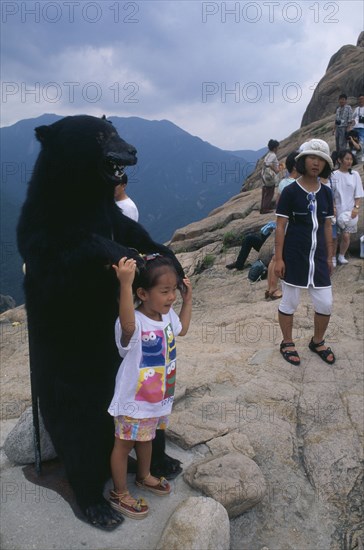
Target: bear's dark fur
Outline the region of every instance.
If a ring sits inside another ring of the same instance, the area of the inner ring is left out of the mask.
[[[110,475],[109,459],[113,444],[113,421],[107,410],[113,394],[115,377],[120,361],[114,341],[114,325],[118,312],[118,282],[111,265],[124,256],[141,258],[131,248],[143,253],[156,252],[172,256],[181,276],[182,268],[168,248],[154,242],[142,226],[123,215],[114,202],[114,187],[120,180],[124,166],[136,164],[136,149],[120,138],[115,129],[108,121],[89,116],[65,117],[52,125],[36,128],[36,135],[42,146],[30,183],[18,226],[18,247],[26,265],[25,290],[29,330],[31,367],[44,422],[65,468],[77,501],[89,522],[102,527],[121,520],[102,497],[103,487]]]

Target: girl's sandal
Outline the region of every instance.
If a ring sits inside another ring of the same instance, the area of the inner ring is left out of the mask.
[[[171,487],[167,480],[163,477],[155,478],[149,474],[144,479],[140,480],[136,479],[135,483],[138,487],[143,488],[159,496],[164,496],[169,495],[171,491]],[[154,479],[158,482],[153,485],[147,482],[148,479]]]
[[[284,359],[291,364],[296,365],[300,365],[300,359],[298,354],[296,350],[289,350],[285,348],[295,347],[295,344],[292,342],[284,342],[282,341],[280,345],[280,352],[283,356]],[[294,360],[293,357],[299,358],[297,359],[299,360]]]
[[[315,343],[311,337],[311,340],[309,344],[309,349],[315,353],[319,355],[322,360],[331,365],[335,363],[335,356],[333,352],[330,347],[326,347],[326,349],[322,350],[318,350],[317,348],[325,345],[325,340],[322,341],[318,343]],[[332,359],[327,358],[331,355]]]
[[[119,512],[124,515],[133,519],[141,519],[145,518],[148,514],[149,508],[145,500],[141,498],[136,499],[132,497],[128,491],[121,493],[117,493],[114,491],[110,491],[110,499],[109,499],[111,507]]]
[[[282,293],[278,288],[270,292],[269,293],[269,297],[271,300],[275,300],[283,298],[282,297]]]

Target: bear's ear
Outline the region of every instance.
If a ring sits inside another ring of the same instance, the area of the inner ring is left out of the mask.
[[[47,139],[51,132],[51,130],[49,126],[44,125],[36,128],[35,129],[35,133],[36,137],[41,143],[45,143]]]

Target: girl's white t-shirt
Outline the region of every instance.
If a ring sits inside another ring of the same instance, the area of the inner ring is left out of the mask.
[[[341,172],[339,169],[332,173],[331,182],[331,186],[333,193],[334,203],[336,207],[336,217],[338,218],[342,212],[351,211],[354,207],[356,197],[357,198],[361,198],[364,196],[363,187],[359,173],[353,170],[351,174],[348,172]]]
[[[143,418],[160,417],[170,414],[174,398],[176,374],[176,347],[175,338],[183,329],[179,318],[172,308],[167,315],[162,315],[162,321],[155,321],[147,317],[139,311],[135,311],[135,330],[127,347],[121,346],[121,339],[122,333],[119,318],[115,325],[115,338],[119,353],[123,360],[117,374],[114,395],[108,410],[112,416],[128,416],[134,418]]]

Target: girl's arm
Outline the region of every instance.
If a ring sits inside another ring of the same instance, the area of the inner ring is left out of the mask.
[[[360,207],[361,197],[355,197],[355,204],[351,214],[351,218],[354,218],[358,216],[359,211]]]
[[[182,325],[182,329],[178,336],[184,336],[188,331],[190,323],[192,312],[192,288],[190,280],[187,278],[183,278],[184,288],[181,292],[181,296],[183,301],[179,316],[180,321]]]
[[[329,274],[331,275],[333,268],[332,260],[333,256],[333,248],[332,231],[332,227],[331,218],[327,218],[325,221],[324,230],[325,239],[327,252],[327,259],[329,270]]]
[[[285,236],[285,229],[289,219],[281,216],[277,216],[277,223],[275,235],[275,269],[274,271],[276,276],[280,278],[284,278],[285,272],[285,265],[283,259],[283,248]]]
[[[124,257],[119,260],[118,266],[114,265],[113,266],[120,283],[119,314],[119,318],[122,332],[121,343],[123,347],[127,347],[135,330],[135,319],[134,302],[132,288],[132,284],[134,279],[136,267],[136,261],[133,259],[128,259]]]

